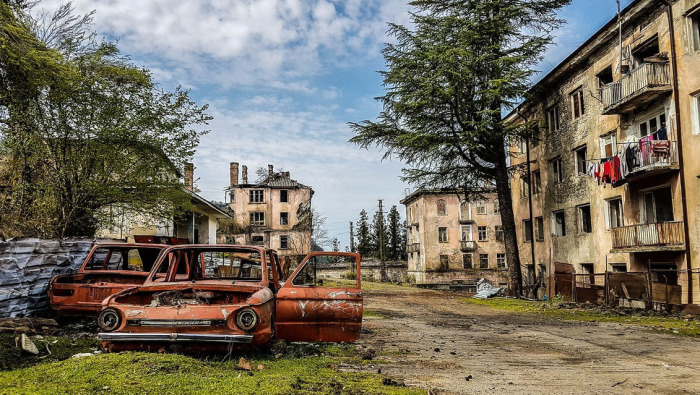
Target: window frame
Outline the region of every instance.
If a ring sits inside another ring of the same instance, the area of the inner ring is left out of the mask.
[[[507,263],[506,254],[504,253],[497,253],[497,268],[500,269],[507,269]]]
[[[467,224],[465,225],[461,225],[460,228],[460,240],[463,241],[474,241],[473,236],[473,229],[471,224]],[[464,239],[465,233],[465,229],[469,229],[468,233],[469,239]]]
[[[690,94],[690,106],[691,122],[691,126],[692,134],[696,135],[700,135],[700,91]]]
[[[489,261],[489,254],[485,253],[480,253],[479,256],[479,269],[488,269],[489,267],[490,262]],[[485,257],[485,266],[483,260]]]
[[[281,190],[280,191],[280,203],[289,203],[289,190],[283,189]],[[284,200],[283,198],[284,195]]]
[[[574,158],[576,167],[576,171],[577,175],[586,175],[587,171],[586,165],[587,157],[587,147],[588,146],[584,145],[574,149]]]
[[[557,132],[561,128],[559,111],[558,106],[554,105],[549,107],[546,111],[547,123],[547,129],[549,133]]]
[[[285,226],[289,225],[289,212],[280,212],[280,224],[281,226]]]
[[[250,190],[249,191],[249,203],[256,204],[265,203],[265,194],[263,189],[252,189]],[[258,196],[259,198],[261,200],[258,200]]]
[[[462,255],[462,263],[463,269],[474,269],[474,262],[473,253],[465,253],[463,254]],[[469,265],[467,266],[466,258],[468,257],[469,259]]]
[[[286,250],[290,249],[289,246],[289,236],[287,235],[280,235],[280,250]]]
[[[525,175],[524,175],[520,177],[520,197],[523,198],[527,198],[529,197],[530,189],[530,184],[527,176]]]
[[[574,120],[581,118],[585,113],[586,108],[585,107],[583,86],[579,86],[579,87],[573,90],[570,94],[570,100],[572,107],[572,116]]]
[[[476,204],[476,214],[479,215],[487,215],[487,211],[486,204],[485,200],[478,200]]]
[[[641,138],[652,134],[661,128],[661,124],[668,128],[668,117],[665,111],[661,111],[652,116],[644,118],[644,121],[637,123],[637,137]],[[646,130],[646,133],[642,135],[643,125]],[[656,128],[651,128],[652,122],[656,124]]]
[[[251,226],[265,226],[266,222],[265,221],[265,212],[263,211],[255,211],[249,213],[249,222]],[[259,215],[260,215],[262,219],[261,220],[254,218]]]
[[[439,199],[436,203],[437,215],[440,216],[446,216],[447,214],[447,204],[445,200],[443,199]]]
[[[444,254],[440,254],[439,257],[439,270],[441,271],[445,271],[449,270],[449,255]],[[443,262],[443,257],[444,259],[445,262]]]
[[[600,136],[601,158],[608,158],[617,155],[617,134],[615,130],[614,130]],[[607,153],[606,148],[609,144],[611,147],[611,152],[609,156]]]
[[[564,210],[558,210],[556,211],[552,211],[552,237],[566,237],[566,215]],[[562,224],[560,233],[558,232],[557,219],[558,214],[562,216]]]
[[[563,180],[562,161],[561,155],[550,160],[550,166],[552,170],[552,181],[554,185],[562,184]]]
[[[690,9],[685,15],[688,22],[688,28],[689,32],[688,36],[689,40],[689,48],[693,51],[700,51],[700,4]]]
[[[446,227],[438,227],[438,242],[441,243],[449,243],[449,237],[448,228]],[[443,236],[444,234],[444,238],[443,240]]]
[[[544,221],[543,216],[538,216],[540,217],[535,217],[535,229],[536,231],[534,237],[535,235],[535,240],[539,242],[543,242],[544,240]]]
[[[477,231],[478,241],[481,242],[487,242],[489,241],[488,236],[488,226],[479,226],[477,227]],[[483,239],[482,236],[482,230],[483,232]]]
[[[539,169],[537,170],[532,171],[532,179],[533,177],[532,188],[533,196],[538,196],[541,192],[541,172]]]
[[[532,223],[531,219],[525,219],[522,221],[523,229],[523,242],[527,243],[532,242],[533,236],[533,230]]]
[[[593,224],[592,213],[590,204],[586,204],[577,206],[578,220],[578,229],[580,234],[588,234],[592,233],[593,228]],[[588,224],[585,223],[585,217],[584,212],[585,214],[586,208],[588,212]],[[586,225],[588,225],[588,230],[586,230]]]

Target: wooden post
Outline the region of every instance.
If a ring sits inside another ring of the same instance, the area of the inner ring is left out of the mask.
[[[609,277],[609,273],[607,269],[607,265],[606,265],[604,291],[605,289],[605,305],[608,306],[610,305],[610,297],[609,292],[610,294]]]

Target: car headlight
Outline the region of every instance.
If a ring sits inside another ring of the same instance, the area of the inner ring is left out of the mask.
[[[238,312],[236,316],[236,325],[241,329],[245,331],[249,331],[253,329],[257,325],[258,321],[258,317],[254,310],[250,309],[249,307]]]
[[[116,329],[120,326],[122,319],[121,315],[116,309],[108,308],[101,311],[98,316],[97,319],[98,326],[103,330],[108,332]]]

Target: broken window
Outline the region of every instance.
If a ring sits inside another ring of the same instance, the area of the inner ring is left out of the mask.
[[[440,255],[439,257],[440,261],[440,265],[439,270],[441,270],[445,271],[449,269],[449,256],[447,255]]]
[[[623,272],[627,272],[627,267],[626,263],[610,263],[610,265],[612,268],[612,272],[618,273]]]
[[[615,156],[617,153],[617,146],[616,131],[612,131],[607,134],[600,137],[601,145],[601,158],[609,158]]]
[[[520,188],[521,192],[520,196],[523,198],[527,198],[529,195],[530,186],[529,183],[527,176],[522,176],[520,179]]]
[[[623,226],[622,203],[622,198],[615,198],[607,201],[607,208],[608,212],[607,225],[608,229],[617,228]]]
[[[250,190],[249,193],[249,202],[252,203],[263,203],[264,201],[264,190]]]
[[[559,130],[560,126],[560,120],[558,108],[555,105],[547,110],[547,129],[550,133]]]
[[[472,241],[472,226],[470,225],[465,225],[461,226],[461,241]]]
[[[150,271],[161,249],[159,248],[117,248],[112,247],[108,248],[97,248],[85,266],[84,270],[123,270]]]
[[[280,190],[280,202],[283,203],[287,203],[288,201],[288,190]]]
[[[440,243],[447,243],[448,241],[448,236],[447,227],[439,227],[438,230],[438,238]]]
[[[467,254],[463,254],[463,268],[466,269],[472,269],[473,267],[473,254],[469,253]]]
[[[579,227],[580,233],[592,233],[592,225],[591,212],[590,205],[584,205],[578,207],[579,217]]]
[[[581,116],[585,114],[584,96],[584,92],[582,87],[580,87],[570,94],[573,111],[573,118],[576,119],[580,118]]]
[[[488,269],[489,267],[489,258],[488,254],[479,254],[480,266],[481,269]]]
[[[527,242],[531,242],[532,240],[532,224],[531,220],[528,219],[523,221],[523,225],[524,241]]]
[[[440,215],[446,215],[446,204],[445,200],[441,199],[437,201],[437,214]]]
[[[660,52],[659,48],[658,35],[654,35],[654,36],[639,45],[633,49],[631,53],[633,62],[633,70],[641,66],[647,62],[647,58],[656,57]]]
[[[493,204],[493,210],[494,214],[498,214],[500,211],[499,203],[499,199],[494,199]]]
[[[486,204],[484,200],[479,200],[476,204],[476,213],[479,215],[483,215],[487,214]]]
[[[289,213],[287,212],[280,212],[280,225],[288,225],[289,223]]]
[[[556,184],[560,184],[563,180],[562,162],[560,157],[558,157],[551,160],[552,173],[553,177],[553,183]]]
[[[645,223],[652,223],[669,222],[674,220],[671,187],[665,187],[648,192],[643,194],[642,221]]]
[[[613,73],[612,66],[608,66],[600,72],[597,75],[599,86],[599,88],[601,88],[608,84],[612,83],[613,81]]]
[[[301,270],[297,274],[292,281],[292,284],[298,286],[321,287],[337,287],[338,285],[332,282],[326,282],[324,285],[324,278],[319,275],[319,271],[326,270],[331,267],[336,268],[342,273],[355,273],[357,268],[357,263],[354,257],[350,256],[322,255],[317,255],[308,259]]]
[[[586,175],[586,166],[587,148],[584,146],[575,150],[575,158],[577,174],[580,175]]]
[[[255,235],[251,237],[251,244],[254,245],[259,246],[263,246],[264,244],[264,236],[260,235]]]
[[[495,226],[495,237],[496,241],[501,242],[505,241],[504,240],[504,233],[503,228],[504,227],[496,225],[498,226]]]
[[[541,190],[541,174],[539,170],[537,170],[532,172],[532,176],[533,180],[532,185],[533,195],[537,196],[540,194]]]
[[[249,214],[250,220],[250,225],[257,226],[264,226],[265,224],[265,212],[252,212]]]
[[[289,249],[289,240],[287,235],[281,235],[280,238],[280,249],[283,250]]]
[[[552,225],[553,235],[559,237],[565,236],[566,234],[565,214],[563,210],[562,211],[552,212]]]
[[[501,269],[505,269],[506,267],[506,257],[505,253],[497,253],[497,268]]]
[[[488,230],[487,226],[479,226],[478,229],[478,240],[481,241],[488,241]]]
[[[536,217],[536,237],[537,241],[543,241],[544,239],[544,224],[543,217],[539,216],[541,217]]]
[[[205,251],[195,251],[194,257],[198,256],[205,269],[204,275],[201,272],[201,265],[197,264],[193,265],[194,271],[193,280],[204,278],[232,278],[238,280],[253,280],[258,281],[262,279],[262,261],[259,252],[244,250],[207,250]]]

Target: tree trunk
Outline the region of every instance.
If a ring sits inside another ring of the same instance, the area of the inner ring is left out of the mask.
[[[518,250],[517,238],[514,215],[512,204],[511,189],[505,150],[503,150],[498,153],[497,163],[495,163],[496,181],[497,192],[505,245],[509,278],[509,295],[519,297],[522,293],[522,276],[521,267]]]

